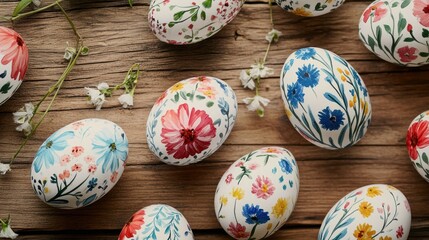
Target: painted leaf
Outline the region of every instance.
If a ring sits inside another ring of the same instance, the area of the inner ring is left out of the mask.
[[[206,8],[210,8],[212,5],[212,0],[206,0],[201,4]]]
[[[411,0],[404,0],[401,5],[402,10],[404,8],[405,8],[410,4]]]
[[[370,36],[368,36],[368,44],[373,52],[375,51],[375,48],[374,48],[376,44],[375,40]]]
[[[400,19],[398,25],[398,33],[400,34],[405,28],[407,24],[407,20],[404,18],[402,14],[400,14]]]
[[[422,36],[425,38],[428,38],[429,36],[429,30],[424,28],[422,32]]]
[[[0,89],[0,94],[4,94],[8,93],[8,92],[12,87],[10,83],[11,82],[8,82],[4,84]]]
[[[423,161],[427,164],[429,164],[429,162],[428,157],[426,153],[423,153],[422,158]]]
[[[7,74],[7,73],[6,69],[1,75],[0,73],[0,78],[5,78]]]

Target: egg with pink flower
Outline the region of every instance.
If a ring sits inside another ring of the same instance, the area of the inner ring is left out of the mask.
[[[429,183],[429,119],[429,111],[425,111],[417,116],[411,123],[408,129],[406,139],[406,143],[410,159],[413,165],[419,174]]]
[[[102,119],[84,119],[69,124],[55,132],[45,140],[37,152],[32,164],[31,171],[31,180],[34,192],[42,201],[51,206],[63,209],[71,209],[85,207],[101,198],[113,188],[123,173],[128,154],[128,141],[123,129],[116,124],[110,121]]]
[[[429,0],[399,0],[387,1],[377,0],[370,4],[363,12],[359,24],[359,36],[366,48],[382,59],[389,62],[403,66],[410,67],[416,67],[429,64]]]
[[[14,94],[21,84],[23,80],[27,70],[29,58],[28,55],[28,49],[26,44],[23,39],[18,33],[11,29],[4,27],[0,27],[0,106],[5,102]]]
[[[168,164],[182,166],[198,162],[208,157],[220,148],[231,132],[234,125],[237,114],[237,102],[235,94],[231,87],[219,78],[204,76],[190,78],[177,83],[162,93],[154,105],[149,115],[147,122],[146,131],[147,141],[150,149],[156,157]]]
[[[262,239],[271,236],[284,225],[293,211],[298,198],[299,186],[299,175],[297,163],[291,152],[286,149],[279,147],[266,147],[251,152],[245,155],[232,164],[223,175],[219,182],[215,193],[214,202],[214,208],[217,219],[224,230],[233,238],[242,240],[249,239]]]

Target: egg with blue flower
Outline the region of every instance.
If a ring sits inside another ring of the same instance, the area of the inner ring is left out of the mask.
[[[280,80],[281,90],[287,116],[295,129],[307,140],[317,146],[328,149],[341,149],[354,145],[364,136],[371,121],[371,104],[367,88],[357,71],[345,60],[334,53],[324,49],[310,47],[300,49],[291,54],[286,60],[281,73]]]
[[[271,236],[285,224],[294,209],[298,197],[299,187],[299,173],[297,163],[291,152],[286,149],[279,147],[266,147],[251,152],[245,155],[232,164],[219,181],[215,194],[214,201],[214,208],[217,219],[222,227],[229,235],[235,239],[262,239]]]
[[[95,119],[86,119],[74,122],[58,130],[45,140],[37,152],[31,167],[31,179],[33,190],[40,199],[47,204],[54,207],[64,209],[73,209],[83,207],[93,203],[105,195],[113,188],[120,178],[123,173],[128,154],[128,140],[122,128],[113,122],[107,120]]]
[[[183,214],[176,209],[168,205],[162,204],[154,204],[141,209],[133,214],[126,224],[124,226],[117,240],[159,239],[184,240],[193,240],[194,238],[193,233],[189,224]]]
[[[157,157],[163,162],[172,165],[183,166],[199,162],[208,157],[220,148],[231,132],[234,125],[237,114],[237,102],[235,94],[231,87],[225,82],[215,77],[203,76],[194,77],[178,82],[164,92],[160,96],[152,108],[147,121],[146,132],[149,149]]]
[[[345,0],[292,0],[294,1],[288,0],[276,0],[277,4],[282,8],[287,11],[299,16],[308,17],[314,17],[323,15],[331,12],[339,7],[343,4]]]

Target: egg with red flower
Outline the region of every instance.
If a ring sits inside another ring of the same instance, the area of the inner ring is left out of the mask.
[[[0,106],[5,102],[14,94],[21,84],[25,76],[27,70],[29,58],[28,53],[28,49],[26,44],[23,39],[18,33],[11,29],[4,27],[0,27]]]
[[[69,124],[55,132],[49,137],[42,144],[36,154],[31,167],[31,182],[35,193],[42,201],[51,206],[63,209],[72,209],[84,207],[90,205],[104,196],[116,185],[123,173],[128,154],[128,141],[123,129],[116,124],[110,121],[102,119],[84,119]]]
[[[417,116],[411,123],[408,129],[406,139],[406,143],[408,150],[409,156],[413,165],[417,171],[425,180],[429,182],[429,111],[426,111]]]
[[[193,233],[185,217],[176,209],[168,205],[162,204],[155,204],[146,207],[134,213],[124,226],[117,240],[155,239],[170,239],[193,240]]]
[[[241,9],[245,0],[195,0],[191,1],[173,0],[151,0],[148,16],[149,25],[152,31],[158,39],[169,44],[180,45],[190,44],[199,42],[208,38],[220,31],[225,26],[234,19]]]
[[[410,67],[416,67],[429,64],[429,0],[399,0],[387,1],[377,0],[370,4],[363,12],[359,24],[359,34],[360,38],[366,47],[377,56],[386,61],[403,66]]]
[[[148,117],[146,132],[148,144],[151,151],[162,161],[168,164],[177,165],[186,165],[198,162],[208,157],[212,154],[220,147],[230,134],[234,125],[237,114],[237,103],[235,94],[229,85],[223,81],[213,77],[202,76],[186,79],[175,84],[166,91],[162,93],[154,105]]]

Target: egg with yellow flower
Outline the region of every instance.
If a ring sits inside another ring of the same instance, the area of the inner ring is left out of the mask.
[[[299,16],[308,17],[313,17],[323,15],[328,13],[334,10],[339,7],[343,4],[345,0],[292,0],[294,1],[288,0],[276,0],[278,5],[282,8]]]
[[[307,140],[317,146],[332,150],[345,148],[356,144],[365,134],[370,123],[372,113],[370,99],[367,88],[357,71],[343,58],[328,50],[314,47],[298,49],[286,59],[280,78],[280,87],[288,118],[295,129]]]
[[[235,94],[231,87],[223,81],[217,78],[205,76],[200,76],[191,78],[178,82],[164,92],[163,92],[154,105],[148,117],[146,132],[149,149],[162,161],[168,164],[182,166],[198,162],[208,157],[220,148],[231,132],[234,125],[237,114],[237,102]]]
[[[411,212],[409,204],[405,196],[397,189],[391,186],[382,184],[375,184],[362,187],[351,192],[344,197],[335,204],[328,213],[322,223],[318,236],[318,240],[345,239],[372,239],[383,240],[402,239],[406,240],[410,231],[411,221]]]
[[[236,239],[261,239],[270,236],[283,226],[291,214],[295,206],[297,200],[299,189],[299,176],[298,167],[295,159],[291,152],[283,148],[277,147],[267,147],[252,152],[242,157],[231,165],[220,180],[217,187],[214,200],[214,206],[217,219],[225,231],[232,237]]]

